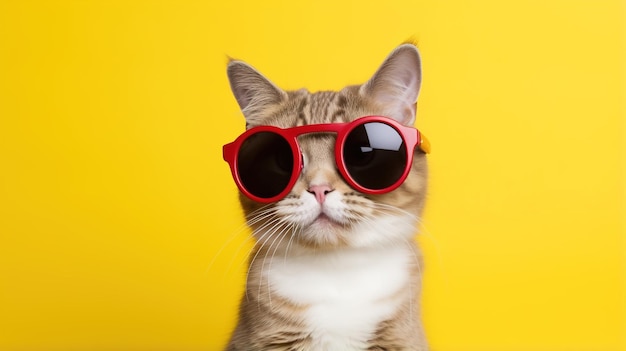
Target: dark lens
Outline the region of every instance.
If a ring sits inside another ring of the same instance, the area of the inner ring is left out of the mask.
[[[383,123],[374,122],[361,125],[352,130],[344,141],[343,156],[346,169],[352,178],[363,187],[374,190],[380,190],[392,186],[400,179],[407,165],[407,151],[404,141],[399,133],[392,127]]]
[[[289,143],[281,136],[272,132],[260,132],[252,135],[243,142],[238,154],[237,165],[240,179],[243,185],[249,192],[258,197],[265,198],[271,198],[281,193],[287,186],[292,175],[293,169],[293,155]]]

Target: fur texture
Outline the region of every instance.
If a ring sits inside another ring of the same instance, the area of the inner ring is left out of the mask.
[[[413,240],[425,198],[427,171],[425,155],[419,150],[415,151],[411,171],[406,181],[394,191],[380,195],[368,195],[357,192],[345,183],[336,169],[334,158],[334,134],[303,134],[298,140],[303,152],[304,166],[300,178],[288,196],[278,202],[267,205],[259,204],[241,195],[240,199],[249,225],[257,242],[250,259],[245,296],[241,300],[239,321],[227,347],[227,351],[288,350],[348,351],[353,350],[427,350],[420,317],[419,294],[421,287],[421,256]],[[359,86],[349,86],[337,92],[283,91],[249,65],[240,61],[231,61],[227,68],[232,90],[245,116],[248,128],[260,125],[272,125],[285,128],[302,125],[335,122],[348,122],[366,115],[383,115],[408,125],[414,124],[417,98],[421,81],[420,56],[414,45],[404,44],[394,50],[368,82]],[[324,187],[323,202],[319,201],[321,195],[311,191],[315,187]]]

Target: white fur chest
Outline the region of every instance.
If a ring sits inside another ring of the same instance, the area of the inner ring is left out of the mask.
[[[276,254],[264,271],[273,292],[297,304],[309,306],[304,319],[315,342],[314,349],[334,351],[362,350],[372,336],[378,324],[387,318],[391,317],[398,307],[399,301],[393,298],[399,290],[408,287],[409,278],[409,266],[413,261],[413,251],[408,246],[362,249],[347,249],[332,253],[299,253],[292,249],[288,258]]]

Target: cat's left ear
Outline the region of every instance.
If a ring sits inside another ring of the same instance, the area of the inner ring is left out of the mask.
[[[403,44],[395,49],[386,59],[371,79],[360,87],[360,94],[366,98],[371,100],[382,109],[387,117],[393,118],[403,124],[412,126],[415,121],[416,109],[416,103],[421,84],[421,62],[420,55],[416,47],[411,44]]]

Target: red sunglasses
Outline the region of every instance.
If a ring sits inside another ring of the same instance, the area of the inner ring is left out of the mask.
[[[380,194],[390,192],[402,184],[409,173],[415,147],[419,147],[425,154],[430,152],[430,143],[417,129],[403,125],[390,118],[379,116],[366,116],[347,123],[337,123],[306,125],[284,129],[273,126],[260,126],[249,129],[232,142],[223,146],[223,159],[229,163],[232,175],[240,191],[254,201],[268,203],[280,200],[289,193],[299,177],[303,166],[303,159],[297,136],[308,133],[336,133],[335,156],[337,168],[347,183],[357,191],[368,194]]]

